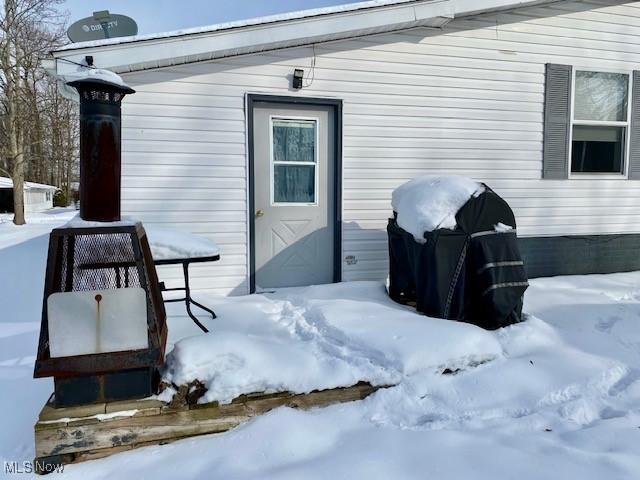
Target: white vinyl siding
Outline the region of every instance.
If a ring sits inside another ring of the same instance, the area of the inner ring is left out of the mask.
[[[385,278],[388,266],[386,227],[392,189],[420,174],[461,174],[486,182],[513,206],[520,236],[614,233],[640,233],[640,184],[630,180],[596,179],[542,180],[542,141],[545,63],[571,64],[574,69],[628,71],[640,66],[640,7],[637,3],[608,0],[575,0],[455,20],[441,30],[423,28],[269,52],[129,74],[123,76],[138,92],[125,98],[123,106],[123,211],[150,224],[162,224],[206,235],[222,246],[221,262],[193,267],[192,287],[222,294],[247,292],[247,171],[245,95],[249,93],[338,98],[344,100],[343,135],[343,257],[355,256],[356,264],[342,263],[344,280]],[[305,69],[305,88],[294,92],[289,86],[294,67]],[[182,278],[179,269],[166,269],[160,275],[169,284]],[[312,82],[307,78],[315,51],[316,59]]]
[[[44,211],[53,207],[53,197],[55,190],[27,189],[24,192],[24,208],[26,213],[35,213]]]

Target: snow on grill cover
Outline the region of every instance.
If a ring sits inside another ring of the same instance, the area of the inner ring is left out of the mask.
[[[392,299],[402,303],[415,302],[418,311],[428,316],[469,322],[487,329],[495,329],[520,321],[524,293],[528,285],[527,277],[517,244],[515,216],[508,204],[485,184],[476,183],[477,189],[469,188],[471,180],[461,177],[450,176],[446,177],[420,177],[398,188],[393,195],[394,218],[389,219],[387,228],[390,260],[389,293]],[[406,218],[428,217],[433,212],[443,218],[443,203],[448,205],[456,222],[433,222],[435,229],[423,231],[423,238],[415,238],[415,221],[407,223]],[[413,234],[398,225],[398,218],[405,218],[404,224]]]

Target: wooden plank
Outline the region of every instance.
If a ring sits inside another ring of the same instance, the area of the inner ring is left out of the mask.
[[[135,413],[126,416],[139,416],[158,415],[164,403],[158,400],[148,399],[121,401],[65,407],[55,407],[52,400],[50,399],[39,414],[39,419],[35,426],[35,430],[52,429],[68,426],[78,427],[76,426],[95,424],[109,420],[108,416],[122,412],[128,412],[135,411]]]
[[[164,402],[152,399],[144,399],[140,400],[128,400],[112,402],[107,403],[105,407],[105,413],[107,414],[124,411],[132,410],[136,410],[139,412],[145,412],[149,410],[155,411],[160,409],[164,404]]]
[[[79,418],[88,417],[99,414],[105,414],[106,403],[102,403],[69,407],[54,407],[51,402],[48,402],[39,414],[39,422],[43,422],[60,420],[66,418]]]
[[[157,403],[145,405],[144,414],[124,417],[111,417],[100,419],[88,416],[85,423],[80,419],[70,422],[43,423],[39,422],[35,425],[36,452],[37,458],[62,458],[64,463],[77,462],[109,455],[124,450],[152,444],[159,444],[182,438],[205,434],[224,432],[245,422],[251,418],[281,406],[306,409],[363,399],[380,388],[362,382],[350,387],[311,392],[307,394],[294,394],[287,392],[268,394],[255,394],[243,395],[224,405],[220,405],[216,402],[186,406],[171,407],[167,406],[159,407]],[[120,411],[140,410],[138,406],[146,401],[133,401],[103,406],[104,410],[114,414]]]

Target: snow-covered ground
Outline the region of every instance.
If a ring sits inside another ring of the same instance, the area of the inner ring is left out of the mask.
[[[362,401],[305,412],[282,407],[231,431],[123,453],[104,459],[66,467],[63,478],[234,479],[258,478],[477,479],[634,479],[640,476],[640,272],[533,280],[524,300],[528,321],[491,333],[469,325],[419,316],[387,299],[382,285],[371,281],[282,290],[274,294],[225,299],[200,298],[214,308],[220,319],[205,321],[213,333],[201,336],[176,304],[171,305],[170,343],[177,346],[170,358],[166,375],[179,383],[198,376],[209,385],[208,399],[226,400],[244,391],[290,389],[298,391],[349,384],[358,379],[397,384]],[[67,222],[72,212],[57,210],[36,216],[23,228],[0,222],[0,461],[21,461],[33,458],[32,424],[53,387],[50,379],[31,379],[38,335],[47,234],[53,226]],[[443,368],[462,369],[455,374],[442,375]]]

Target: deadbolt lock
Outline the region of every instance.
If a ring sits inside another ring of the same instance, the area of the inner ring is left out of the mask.
[[[264,211],[262,209],[258,209],[256,212],[256,217],[262,217],[264,215]]]

